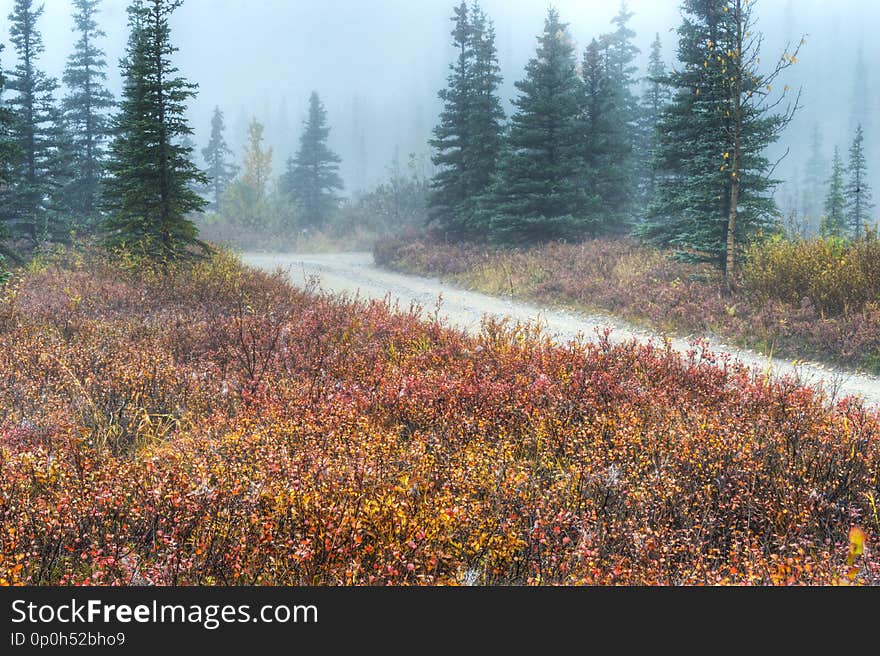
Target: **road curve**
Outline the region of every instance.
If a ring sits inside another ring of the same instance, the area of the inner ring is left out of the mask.
[[[439,280],[395,273],[376,267],[371,253],[295,254],[265,254],[245,253],[242,258],[246,264],[268,271],[285,270],[295,285],[304,287],[316,281],[321,291],[366,299],[383,299],[387,297],[404,309],[416,303],[427,313],[433,313],[442,297],[438,313],[451,325],[473,332],[479,331],[484,314],[524,322],[540,322],[554,339],[563,342],[583,336],[588,338],[607,327],[613,328],[612,341],[661,339],[657,335],[609,316],[589,315],[544,308],[520,301],[472,292]],[[880,378],[837,370],[822,364],[793,362],[776,358],[770,359],[752,351],[735,348],[710,339],[711,350],[720,355],[728,354],[750,367],[779,376],[794,375],[804,384],[825,389],[833,399],[851,395],[860,397],[872,405],[880,405]],[[674,349],[683,353],[691,348],[688,339],[674,338],[671,343]]]

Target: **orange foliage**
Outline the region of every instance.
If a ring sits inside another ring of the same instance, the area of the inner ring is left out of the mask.
[[[858,582],[880,582],[880,563],[869,548],[880,461],[880,417],[849,399],[830,407],[814,392],[787,381],[772,384],[695,346],[685,359],[661,345],[613,345],[601,335],[594,343],[554,346],[534,329],[490,323],[474,338],[386,305],[315,296],[222,256],[191,271],[142,278],[103,266],[86,270],[53,268],[26,276],[0,307],[0,584],[278,584],[827,584],[846,577],[850,526],[865,525]]]

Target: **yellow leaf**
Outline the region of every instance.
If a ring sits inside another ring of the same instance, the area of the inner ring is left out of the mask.
[[[854,556],[860,556],[864,551],[865,534],[864,534],[863,530],[857,527],[852,527],[849,533],[850,553]]]

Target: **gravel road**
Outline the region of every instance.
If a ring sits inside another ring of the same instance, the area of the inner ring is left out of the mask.
[[[508,317],[515,321],[528,322],[540,321],[550,335],[562,342],[582,336],[592,337],[597,329],[613,328],[612,340],[619,341],[659,339],[657,335],[608,316],[582,314],[543,308],[524,302],[472,292],[439,280],[395,273],[376,267],[371,253],[342,253],[334,254],[245,254],[242,259],[251,266],[270,271],[282,269],[288,272],[294,284],[305,287],[311,280],[318,280],[320,289],[329,293],[355,295],[363,299],[389,299],[407,309],[412,302],[423,307],[426,313],[433,313],[441,297],[440,314],[449,324],[473,332],[479,331],[484,315]],[[733,348],[715,340],[710,340],[711,349],[718,354],[728,354],[747,365],[765,372],[769,369],[776,375],[794,374],[805,384],[822,387],[836,396],[858,395],[872,405],[880,405],[880,378],[836,370],[825,365],[768,358],[755,352]],[[676,351],[685,352],[691,347],[687,339],[675,338],[671,342]]]

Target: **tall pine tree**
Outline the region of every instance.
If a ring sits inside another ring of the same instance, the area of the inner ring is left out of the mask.
[[[857,240],[871,227],[871,213],[874,207],[872,200],[872,191],[868,182],[867,163],[864,144],[865,140],[863,126],[857,125],[856,134],[849,152],[849,162],[848,167],[849,179],[844,192],[846,203],[846,220],[848,233]]]
[[[622,232],[634,217],[637,182],[635,148],[638,132],[638,102],[633,90],[637,68],[633,65],[639,51],[632,43],[635,34],[628,26],[633,15],[623,2],[619,14],[612,20],[617,30],[592,41],[585,50],[582,68],[584,98],[583,107],[584,133],[585,193],[588,200],[584,211],[596,221],[596,229],[608,232]]]
[[[827,182],[827,192],[824,205],[824,214],[822,218],[822,234],[826,237],[844,238],[846,231],[846,204],[844,175],[845,171],[839,148],[835,146],[832,162],[832,168],[831,175]]]
[[[650,50],[646,81],[646,88],[642,97],[640,119],[641,153],[637,159],[642,197],[642,208],[643,212],[653,199],[656,192],[656,169],[654,164],[659,152],[659,127],[662,113],[669,103],[671,96],[669,88],[666,83],[667,69],[663,59],[661,35],[656,34]]]
[[[194,96],[197,86],[180,77],[170,58],[178,49],[172,44],[169,23],[170,15],[182,5],[182,0],[134,0],[129,9],[130,36],[126,58],[122,62],[124,90],[119,114],[114,119],[115,140],[111,143],[108,170],[111,176],[106,182],[104,195],[107,214],[104,223],[106,247],[113,249],[122,248],[162,266],[196,255],[195,246],[203,252],[210,250],[198,238],[198,230],[187,214],[203,210],[207,202],[191,189],[194,184],[206,184],[207,180],[193,163],[191,149],[181,144],[183,138],[193,134],[185,119],[186,102]]]
[[[431,193],[429,197],[429,214],[432,219],[455,235],[459,235],[465,231],[466,225],[462,218],[467,214],[466,205],[469,200],[466,177],[465,145],[468,141],[471,112],[473,53],[469,8],[463,0],[454,10],[452,37],[456,55],[455,61],[451,64],[447,87],[441,90],[438,95],[443,102],[443,109],[430,141],[433,152],[432,161],[438,170],[431,182]]]
[[[492,182],[503,143],[503,128],[504,112],[497,92],[502,81],[496,48],[494,26],[479,4],[475,0],[469,8],[465,1],[454,9],[452,38],[457,57],[451,65],[448,86],[439,93],[444,107],[430,143],[434,151],[432,160],[438,170],[431,182],[432,193],[429,198],[430,218],[445,230],[448,237],[459,238],[480,234],[485,226],[478,225],[477,208]]]
[[[556,10],[551,8],[546,19],[543,34],[539,37],[536,55],[527,65],[525,78],[515,83],[520,95],[514,102],[516,108],[505,150],[499,162],[498,174],[492,188],[491,200],[482,211],[488,215],[490,230],[496,239],[516,243],[536,242],[564,238],[576,238],[585,234],[592,225],[584,217],[582,123],[581,119],[582,83],[578,75],[574,46],[567,29]]]
[[[225,139],[225,126],[224,115],[219,107],[215,107],[212,118],[210,139],[206,147],[201,151],[207,166],[205,173],[209,181],[210,199],[209,208],[216,212],[221,210],[222,197],[237,173],[238,168],[231,162],[232,152]]]
[[[615,114],[616,99],[608,63],[608,53],[598,39],[593,39],[585,49],[581,69],[583,84],[582,117],[583,124],[584,170],[583,180],[585,204],[582,210],[587,215],[595,218],[597,226],[611,209],[610,199],[622,183],[621,172],[616,166],[611,155],[615,142],[620,136]]]
[[[300,142],[300,146],[296,156],[288,160],[287,169],[282,181],[283,189],[297,202],[304,228],[318,228],[324,225],[338,207],[340,199],[336,192],[344,188],[343,182],[338,172],[341,159],[326,145],[330,130],[327,124],[327,113],[317,93],[312,92],[309,102],[309,113]]]
[[[13,159],[10,175],[11,180],[3,213],[10,238],[24,240],[31,247],[48,240],[65,240],[68,232],[63,219],[60,190],[64,182],[64,173],[69,170],[64,158],[64,127],[60,110],[56,104],[54,95],[58,86],[56,81],[37,68],[38,58],[45,49],[37,25],[45,6],[34,7],[33,0],[16,0],[13,9],[9,16],[11,40],[18,56],[18,63],[8,76],[7,87],[13,94],[6,103],[14,115],[10,134],[18,156]]]
[[[649,210],[649,219],[640,232],[654,243],[676,249],[683,258],[716,261],[730,281],[741,244],[761,230],[773,227],[779,213],[771,194],[777,182],[769,177],[772,167],[765,154],[766,148],[776,141],[797,107],[797,102],[782,115],[771,112],[778,100],[767,100],[780,73],[796,61],[797,52],[786,51],[769,74],[759,73],[761,35],[755,30],[754,0],[684,0],[684,20],[679,30],[679,58],[684,67],[667,77],[675,92],[673,103],[662,113],[658,193]]]
[[[4,241],[8,236],[6,223],[9,218],[4,209],[8,207],[11,181],[11,167],[15,158],[16,148],[12,133],[14,115],[4,104],[3,97],[6,80],[3,74],[2,64],[0,66],[0,242]],[[0,55],[3,51],[3,44],[0,44]],[[0,252],[5,248],[0,243]]]
[[[618,13],[612,21],[616,29],[600,39],[604,53],[604,73],[606,80],[604,114],[595,125],[598,132],[588,133],[588,151],[591,140],[598,145],[598,164],[590,173],[594,188],[601,199],[601,209],[602,229],[606,231],[619,231],[628,225],[634,217],[637,182],[636,154],[635,149],[638,136],[638,100],[634,91],[638,69],[635,65],[635,61],[641,51],[632,43],[636,35],[629,25],[634,14],[628,9],[626,2],[622,2]],[[586,61],[583,76],[587,77]],[[590,103],[596,106],[600,103]]]
[[[106,35],[99,27],[96,18],[101,0],[72,0],[76,11],[74,15],[74,29],[79,35],[74,52],[69,56],[63,79],[69,91],[63,102],[65,119],[71,135],[75,176],[68,182],[65,193],[73,224],[90,229],[98,226],[107,143],[110,137],[110,123],[108,113],[114,104],[113,97],[105,86],[107,78],[105,52],[99,47],[98,40]]]
[[[468,97],[466,104],[467,125],[465,130],[466,138],[462,143],[463,157],[462,181],[465,198],[460,207],[458,219],[464,234],[480,231],[482,227],[475,223],[478,204],[491,185],[497,170],[498,161],[503,145],[503,124],[505,116],[498,93],[502,80],[495,41],[494,26],[477,1],[471,5],[469,41],[472,54],[472,67],[469,78]]]

